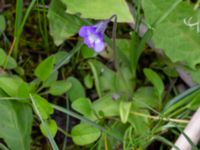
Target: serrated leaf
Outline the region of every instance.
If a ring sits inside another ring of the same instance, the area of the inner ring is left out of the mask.
[[[50,120],[46,120],[45,122],[46,126],[53,137],[55,137],[56,133],[57,133],[58,127],[55,121],[51,119]],[[48,136],[48,135],[45,129],[43,124],[40,124],[40,129],[44,136],[45,135],[47,138]]]
[[[71,135],[74,143],[78,145],[85,145],[90,144],[94,142],[98,139],[101,134],[100,130],[90,125],[81,123],[81,124],[74,126],[71,132]]]
[[[31,107],[27,104],[18,103],[13,101],[0,101],[0,111],[1,109],[0,118],[1,118],[0,125],[0,138],[3,138],[6,143],[10,149],[15,150],[26,150],[30,149],[31,138],[32,120],[33,120]]]
[[[48,15],[49,22],[50,26],[50,33],[52,36],[56,45],[60,45],[63,41],[77,33],[80,28],[83,24],[83,22],[77,17],[73,15],[66,13],[65,14],[66,7],[59,1],[61,0],[52,0],[49,8]]]
[[[196,26],[193,28],[188,27],[185,23],[184,25],[184,19],[188,19],[188,18],[192,17],[192,21],[193,23],[198,21],[198,17],[196,16],[199,16],[200,12],[199,10],[195,11],[192,5],[187,2],[181,2],[171,13],[166,19],[155,27],[153,37],[153,41],[156,47],[159,48],[163,49],[166,55],[174,62],[181,62],[194,69],[196,65],[200,63],[200,56],[199,58],[200,53],[199,49],[200,45],[200,37],[198,32],[197,31]],[[174,0],[143,0],[143,6],[144,10],[145,18],[148,24],[151,24],[155,21],[167,11],[175,2]]]
[[[34,73],[41,81],[44,81],[48,79],[51,74],[52,74],[55,60],[54,56],[51,56],[47,58],[40,63],[35,70]]]
[[[77,13],[81,13],[81,17],[85,18],[100,19],[106,19],[110,18],[113,14],[116,14],[119,22],[133,22],[133,19],[125,0],[108,0],[104,1],[100,0],[78,0],[62,0],[62,1],[67,7],[67,8],[66,12],[74,14]]]

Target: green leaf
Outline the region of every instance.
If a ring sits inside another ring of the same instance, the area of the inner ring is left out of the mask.
[[[0,125],[0,138],[3,138],[6,143],[11,150],[28,150],[30,149],[31,137],[32,121],[33,119],[31,107],[27,104],[20,103],[13,101],[7,101],[1,100],[0,103],[0,111],[1,109],[0,118],[1,118]]]
[[[49,91],[49,93],[56,96],[57,95],[61,95],[68,91],[72,86],[72,83],[66,80],[62,80],[60,81],[56,81],[51,84]]]
[[[150,69],[145,68],[144,71],[145,76],[149,79],[154,86],[157,92],[157,95],[160,100],[161,100],[163,92],[164,92],[164,85],[161,79],[157,73]]]
[[[91,120],[94,116],[93,115],[92,105],[91,101],[87,98],[80,98],[76,100],[72,103],[72,108],[86,117],[90,118]]]
[[[97,54],[94,50],[85,45],[83,45],[80,50],[81,54],[83,57],[84,58],[91,58],[96,56]]]
[[[116,14],[119,22],[133,22],[133,19],[128,7],[128,6],[125,0],[107,0],[102,2],[102,0],[80,0],[62,0],[62,1],[67,7],[67,8],[66,12],[74,14],[77,13],[81,13],[81,17],[85,18],[98,19],[106,19],[110,18],[113,14]]]
[[[141,102],[153,108],[157,108],[159,105],[159,100],[156,94],[155,89],[154,87],[142,87],[138,89],[137,90],[133,95],[133,99],[135,100],[135,104],[136,102],[138,107],[139,106],[143,107],[145,106],[141,104]]]
[[[189,104],[187,105],[188,109],[194,110],[194,111],[198,109],[200,105],[200,93],[196,93],[198,94],[196,95],[195,96]]]
[[[80,81],[74,77],[70,77],[66,80],[69,82],[71,82],[72,86],[68,92],[68,95],[70,99],[72,102],[77,99],[83,97],[87,96],[85,94],[85,90]]]
[[[52,107],[48,102],[47,100],[40,96],[35,94],[33,94],[33,98],[38,109],[41,115],[41,116],[44,120],[48,119],[51,114],[53,114],[53,110],[54,111]]]
[[[74,143],[78,145],[85,145],[90,144],[94,142],[100,137],[101,133],[99,129],[94,127],[90,125],[81,123],[81,124],[74,126],[71,132],[72,138]]]
[[[0,15],[0,35],[1,35],[2,31],[3,33],[6,28],[6,24],[5,17],[2,15]]]
[[[120,116],[122,123],[126,123],[127,122],[131,107],[132,103],[130,102],[121,101],[119,105],[119,110]]]
[[[39,64],[35,70],[35,72],[34,72],[37,77],[42,81],[43,81],[47,80],[53,71],[54,64],[55,60],[54,56],[51,56],[47,58]]]
[[[61,0],[52,0],[49,8],[48,15],[49,22],[50,26],[50,33],[52,36],[56,45],[60,45],[63,41],[77,33],[80,28],[83,24],[83,22],[77,17],[76,16],[65,13],[66,8],[65,7],[60,1]]]
[[[3,66],[6,58],[6,54],[4,50],[1,48],[0,49],[0,66]]]
[[[25,82],[23,82],[19,85],[18,92],[18,97],[23,98],[29,98],[30,89],[29,85]]]
[[[18,89],[20,85],[22,82],[22,80],[16,76],[0,76],[0,88],[10,96],[16,97],[18,94]]]
[[[58,77],[58,71],[57,70],[55,71],[50,75],[48,79],[43,82],[43,86],[46,87],[50,87],[52,83],[53,84],[57,79]]]
[[[0,50],[0,66],[3,66],[7,69],[13,69],[17,67],[17,63],[15,59],[10,56],[7,56],[7,55],[3,49],[1,47]]]
[[[93,86],[93,77],[89,74],[87,74],[84,78],[84,83],[87,88],[91,89]]]
[[[184,24],[184,19],[188,19],[188,18],[192,17],[192,22],[198,22],[198,17],[200,14],[200,10],[196,11],[194,10],[192,5],[185,1],[179,4],[166,19],[155,27],[153,37],[153,41],[156,47],[156,48],[160,48],[164,50],[165,54],[174,62],[181,62],[185,64],[189,67],[195,69],[196,65],[200,63],[200,57],[198,57],[200,54],[199,48],[200,46],[200,37],[198,31],[197,33],[196,25],[193,29]],[[143,0],[143,5],[146,23],[151,25],[151,24],[155,22],[158,18],[160,16],[164,14],[176,1],[172,0]]]
[[[45,122],[46,126],[53,137],[55,137],[56,133],[57,133],[58,127],[55,121],[51,119],[50,120],[46,120]],[[47,134],[43,124],[40,124],[40,129],[44,136],[45,135],[47,138],[48,136],[48,134]]]
[[[108,95],[101,98],[95,101],[92,105],[93,110],[94,110],[99,117],[107,117],[118,116],[119,114],[119,100],[114,100],[113,98],[114,94],[112,95]]]

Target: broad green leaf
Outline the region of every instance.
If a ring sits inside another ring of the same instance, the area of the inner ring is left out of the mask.
[[[17,67],[17,63],[15,59],[10,56],[7,56],[7,55],[3,49],[1,47],[0,50],[0,66],[3,66],[7,69],[13,69]]]
[[[80,28],[83,24],[83,22],[77,17],[73,15],[66,13],[65,14],[66,7],[59,1],[61,0],[52,0],[50,6],[48,13],[48,17],[50,26],[50,33],[52,36],[56,45],[60,45],[63,41],[77,33]]]
[[[38,109],[41,115],[41,116],[44,120],[48,119],[51,114],[53,114],[53,110],[54,111],[52,107],[48,102],[47,100],[40,96],[35,94],[33,94],[33,98]]]
[[[111,95],[108,95],[103,97],[99,99],[94,102],[93,101],[92,107],[93,109],[99,117],[107,117],[118,116],[119,114],[119,102],[118,98],[116,101],[114,98],[115,94]]]
[[[55,61],[55,65],[57,65],[61,63],[62,63],[63,59],[64,59],[70,56],[70,54],[68,52],[64,51],[58,51],[55,55],[54,53]]]
[[[87,74],[84,78],[84,83],[87,88],[91,89],[93,86],[93,77],[89,74]]]
[[[58,76],[58,71],[57,70],[53,72],[48,78],[48,79],[43,82],[43,86],[46,87],[50,87],[51,85],[52,84],[57,80]]]
[[[133,95],[133,100],[135,100],[135,104],[136,102],[138,106],[144,107],[145,106],[140,103],[143,103],[151,107],[156,108],[159,106],[159,100],[156,94],[155,89],[154,87],[142,87],[138,89],[137,90]]]
[[[72,102],[78,98],[85,97],[85,90],[83,86],[79,80],[74,77],[70,77],[66,80],[72,84],[72,86],[68,92],[67,92],[69,97]]]
[[[199,49],[200,45],[200,37],[196,26],[191,28],[185,24],[184,25],[184,20],[189,18],[192,17],[192,23],[198,22],[199,20],[198,16],[200,15],[200,11],[198,10],[194,10],[192,5],[185,1],[179,4],[164,21],[159,24],[154,28],[153,41],[156,47],[159,48],[163,49],[166,55],[174,62],[181,62],[185,64],[189,67],[195,69],[196,65],[200,63],[200,56],[199,58],[200,53]],[[143,0],[143,5],[146,23],[151,25],[152,24],[161,16],[173,5],[175,1],[173,0]]]
[[[93,115],[92,105],[91,101],[87,98],[79,98],[72,103],[72,108],[86,117],[90,118],[91,120],[94,116]]]
[[[20,103],[13,101],[7,101],[1,100],[0,103],[0,111],[1,109],[0,118],[1,118],[0,125],[0,138],[4,139],[4,140],[8,146],[11,150],[29,150],[30,148],[31,140],[32,120],[33,120],[32,111],[31,107],[27,104]]]
[[[66,13],[67,12],[72,14],[79,13],[80,13],[82,18],[101,19],[106,19],[110,18],[113,14],[116,14],[119,22],[133,22],[133,19],[128,7],[128,6],[125,0],[108,0],[104,1],[100,0],[72,0],[62,0],[62,1],[67,7]]]
[[[25,82],[23,82],[19,85],[18,92],[18,97],[23,98],[29,98],[30,89],[29,85]]]
[[[46,120],[45,122],[46,126],[53,137],[55,137],[56,133],[57,133],[58,127],[55,121],[51,119],[50,120]],[[40,129],[44,136],[45,135],[47,138],[48,136],[48,135],[45,129],[43,124],[40,124]]]
[[[99,129],[94,127],[90,125],[81,123],[81,124],[74,126],[71,132],[72,139],[75,144],[80,145],[85,145],[90,144],[94,142],[100,137],[101,133]]]
[[[81,54],[82,54],[83,58],[91,58],[96,56],[97,54],[94,50],[85,45],[83,45],[80,50]]]
[[[18,89],[20,85],[22,82],[22,80],[16,76],[0,76],[0,88],[10,96],[16,97],[18,94]]]
[[[37,77],[42,81],[44,81],[48,79],[51,74],[52,74],[55,60],[54,56],[51,56],[47,58],[38,65],[34,72]]]
[[[150,81],[154,86],[157,92],[157,95],[160,100],[161,100],[163,92],[164,92],[164,85],[161,79],[157,73],[150,69],[145,68],[144,71],[145,76],[149,79],[147,80],[151,80]]]
[[[132,103],[130,102],[121,101],[119,105],[119,110],[120,116],[122,123],[126,123],[127,122],[131,107]]]
[[[6,55],[5,51],[1,48],[0,49],[0,65],[3,66],[5,62],[6,56]]]
[[[2,15],[0,15],[0,35],[1,35],[2,31],[3,33],[6,28],[6,24],[5,17]]]
[[[68,91],[72,86],[72,83],[66,80],[62,80],[60,81],[56,81],[51,84],[49,91],[50,94],[55,95],[61,95]]]

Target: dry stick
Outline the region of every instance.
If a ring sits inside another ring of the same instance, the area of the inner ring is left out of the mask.
[[[200,139],[200,108],[193,114],[192,119],[191,119],[186,127],[183,132],[187,135],[194,144],[197,144]],[[175,144],[175,146],[176,146],[182,150],[192,150],[192,146],[191,145],[183,134],[181,134],[177,140]],[[189,87],[193,87],[195,84],[192,80],[191,76],[187,73],[180,67],[176,67],[177,72],[178,72],[180,77]],[[139,32],[138,34],[142,37],[147,30],[148,30],[146,26],[143,24],[141,24],[139,28]],[[153,46],[152,42],[149,42],[148,44],[150,47],[155,49],[154,44]],[[135,24],[131,24],[132,27],[135,28]],[[175,150],[173,147],[171,150]]]
[[[200,107],[195,113],[190,121],[186,127],[183,132],[188,136],[195,145],[197,144],[200,138]],[[180,150],[192,150],[192,146],[186,138],[185,135],[181,134],[177,140],[175,144]],[[173,150],[175,150],[175,148],[170,149]]]

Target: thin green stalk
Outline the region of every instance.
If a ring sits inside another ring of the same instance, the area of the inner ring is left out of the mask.
[[[77,44],[72,50],[69,55],[61,60],[59,64],[56,64],[56,65],[53,72],[51,73],[53,73],[59,69],[69,61],[74,55],[76,53],[79,51],[83,44],[82,40],[81,42],[80,40]]]
[[[55,141],[54,141],[53,137],[50,132],[48,128],[41,115],[38,109],[34,99],[32,95],[33,94],[29,94],[30,98],[32,102],[33,106],[34,109],[42,124],[44,128],[47,133],[48,138],[53,149],[54,150],[59,150],[59,149]]]
[[[100,85],[100,83],[96,68],[95,67],[93,64],[93,62],[92,64],[89,60],[88,62],[89,64],[91,69],[94,76],[95,85],[97,92],[99,98],[103,97],[102,96]]]
[[[115,132],[112,132],[106,129],[92,121],[84,117],[82,117],[82,116],[75,113],[71,111],[66,109],[67,108],[63,108],[59,106],[52,104],[51,104],[53,108],[68,115],[78,119],[91,125],[101,130],[101,131],[106,133],[112,137],[122,142],[123,140],[122,138],[115,134]]]
[[[154,136],[153,139],[156,140],[160,141],[176,149],[177,150],[181,150],[179,148],[170,141],[163,137],[159,136]]]
[[[67,133],[69,131],[69,127],[70,119],[69,115],[66,115],[66,128],[65,129]],[[67,138],[68,140],[67,136],[67,134],[64,139],[62,150],[65,150],[67,146]],[[65,97],[66,101],[66,108],[68,111],[70,106],[69,105],[69,101],[67,97],[68,96],[65,96],[66,98]]]
[[[17,31],[15,31],[15,35],[14,40],[15,38],[15,43],[14,47],[13,52],[14,57],[17,57],[17,53],[19,53],[17,51],[19,43],[20,37],[22,32],[27,19],[30,13],[30,12],[32,9],[36,1],[37,0],[32,0],[29,6],[28,7],[28,8],[22,21],[21,23],[20,21],[20,27],[17,23],[19,22],[17,21],[16,25],[17,24],[19,26],[15,26],[18,28],[14,29]],[[11,50],[10,55],[12,52]]]
[[[172,106],[176,103],[183,99],[183,98],[187,97],[195,92],[200,90],[200,85],[198,85],[196,86],[191,88],[182,93],[169,101],[165,106],[163,110],[165,112],[166,111]]]

